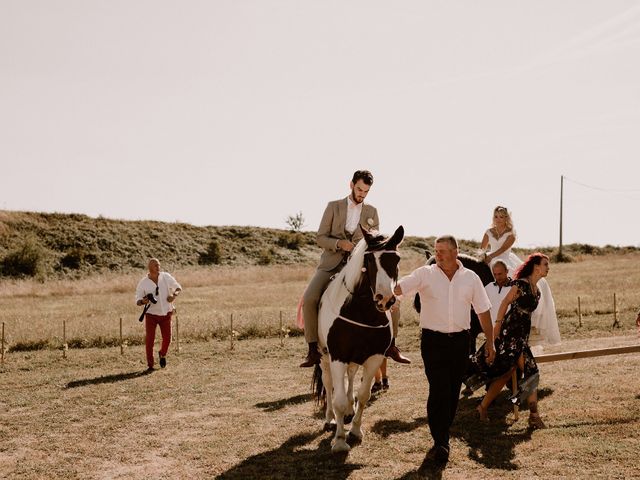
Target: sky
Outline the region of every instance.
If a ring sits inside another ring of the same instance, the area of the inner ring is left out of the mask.
[[[640,245],[640,2],[616,0],[386,1],[235,0],[223,1],[109,0],[0,0],[0,210],[76,213],[122,219],[146,219],[202,225],[241,225],[286,228],[286,217],[302,211],[306,230],[316,230],[327,202],[348,195],[351,175],[357,169],[371,169],[375,179],[367,201],[378,208],[382,231],[391,233],[402,223],[407,235],[426,236],[449,233],[464,239],[481,240],[497,204],[510,208],[518,237],[516,247],[553,246],[559,242],[561,176],[565,177],[563,188],[563,243]]]

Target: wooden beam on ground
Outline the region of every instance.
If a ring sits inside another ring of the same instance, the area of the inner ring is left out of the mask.
[[[621,354],[632,353],[636,353],[640,352],[640,345],[632,345],[634,346],[613,347],[609,348],[589,350],[540,355],[535,357],[536,363],[559,361],[600,356]]]

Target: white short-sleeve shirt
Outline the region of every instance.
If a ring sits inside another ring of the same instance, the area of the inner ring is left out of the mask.
[[[157,285],[147,276],[143,277],[139,282],[136,289],[136,303],[150,293],[154,295],[158,300],[156,304],[152,304],[146,312],[154,315],[163,316],[174,310],[173,304],[167,301],[167,297],[175,292],[176,289],[182,288],[178,282],[168,272],[160,272]],[[156,294],[156,286],[158,290]]]
[[[491,304],[491,308],[490,310],[492,323],[495,324],[497,316],[498,310],[503,300],[511,289],[510,283],[500,288],[495,281],[485,286],[486,292]]]
[[[398,284],[402,291],[403,296],[419,293],[421,302],[420,327],[444,333],[452,333],[470,329],[470,310],[472,306],[476,312],[483,313],[491,309],[491,305],[483,285],[477,274],[463,266],[461,262],[457,259],[458,269],[450,281],[446,274],[435,264],[421,267],[399,280]]]

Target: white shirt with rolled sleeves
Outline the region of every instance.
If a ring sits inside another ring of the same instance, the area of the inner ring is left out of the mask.
[[[402,291],[403,296],[419,293],[421,302],[420,323],[421,328],[446,333],[458,332],[470,329],[470,309],[472,305],[476,312],[483,313],[491,309],[491,305],[483,285],[477,274],[463,266],[461,262],[457,259],[458,269],[450,281],[446,274],[435,264],[421,267],[399,280],[398,284]]]
[[[160,272],[158,279],[158,293],[156,296],[156,284],[147,276],[143,277],[139,282],[136,289],[136,303],[144,298],[150,293],[154,295],[158,300],[156,304],[152,304],[146,312],[154,315],[163,316],[174,310],[173,304],[167,301],[168,296],[173,294],[175,290],[182,287],[168,272]]]

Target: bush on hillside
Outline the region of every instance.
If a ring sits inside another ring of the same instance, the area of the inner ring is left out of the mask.
[[[275,259],[275,254],[274,250],[271,248],[269,249],[263,249],[258,253],[258,257],[257,261],[259,265],[268,265],[274,263]]]
[[[300,233],[296,232],[284,232],[279,235],[277,241],[278,246],[292,250],[299,250],[306,242],[305,236]]]
[[[65,268],[77,270],[81,267],[83,263],[87,263],[93,265],[97,262],[97,258],[95,254],[88,252],[83,248],[77,247],[70,250],[61,258],[60,262],[61,266]]]
[[[32,277],[44,273],[46,254],[44,247],[37,242],[34,238],[28,238],[18,247],[14,250],[8,253],[2,260],[0,267],[2,275],[13,277],[31,276]]]
[[[205,265],[220,264],[222,256],[222,248],[217,240],[212,240],[208,245],[206,251],[199,254],[198,263],[201,265]]]

